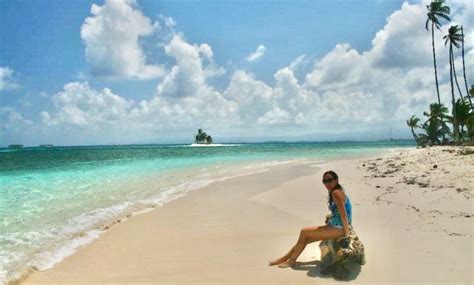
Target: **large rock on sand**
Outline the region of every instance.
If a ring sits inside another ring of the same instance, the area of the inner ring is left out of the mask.
[[[366,261],[364,251],[364,247],[354,230],[351,230],[348,241],[342,242],[331,240],[322,241],[319,246],[321,251],[321,258],[320,271],[324,274],[332,274],[337,279],[350,279],[359,273],[361,265],[364,265]]]

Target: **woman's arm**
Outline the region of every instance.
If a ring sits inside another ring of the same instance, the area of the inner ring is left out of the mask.
[[[336,204],[340,214],[343,226],[344,235],[345,237],[349,236],[350,231],[349,229],[349,225],[347,217],[347,213],[344,204],[344,195],[342,191],[334,191],[332,192],[333,198]]]

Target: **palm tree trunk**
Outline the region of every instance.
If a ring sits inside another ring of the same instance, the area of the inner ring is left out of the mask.
[[[468,86],[466,78],[465,65],[464,47],[464,39],[463,26],[461,26],[462,44],[462,56],[463,70],[463,74],[466,91],[467,92],[466,95],[470,103],[471,109],[473,109],[474,110],[473,104],[471,99],[469,95],[470,95],[469,93]]]
[[[411,131],[414,138],[418,145],[418,137],[414,131],[414,129],[412,126]]]
[[[432,42],[433,58],[435,74],[435,79],[437,95],[438,100],[438,104],[441,104],[440,97],[439,89],[439,85],[437,76],[437,72],[436,55],[435,49],[434,34],[434,22],[432,22],[432,28],[431,26],[432,34]]]
[[[437,70],[436,55],[434,37],[434,22],[432,22],[431,30],[432,32],[432,44],[433,58],[435,74],[435,79],[437,95],[438,103],[441,107],[440,95],[439,90],[439,86],[437,74]],[[443,132],[443,144],[446,140],[445,135]],[[442,122],[443,119],[444,118],[440,118]]]
[[[451,61],[452,59],[453,67],[453,72],[456,85],[459,93],[462,100],[464,100],[459,84],[457,78],[456,70],[455,68],[454,53],[450,56],[452,56]]]
[[[449,60],[450,66],[450,81],[451,87],[452,103],[452,107],[453,127],[453,132],[454,140],[457,141],[458,139],[458,131],[457,120],[455,104],[454,90],[453,75],[453,68],[452,55],[453,51],[452,44],[450,41],[450,48],[449,52],[450,56],[449,55],[450,61]]]

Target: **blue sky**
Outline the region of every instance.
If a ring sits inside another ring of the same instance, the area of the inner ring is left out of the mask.
[[[432,76],[428,33],[424,29],[425,3],[393,1],[121,1],[0,1],[0,146],[12,143],[35,144],[40,143],[73,144],[185,142],[196,127],[203,127],[221,141],[244,140],[258,141],[272,138],[328,140],[339,139],[383,139],[390,124],[398,137],[410,137],[403,121],[413,114],[420,114],[432,100]],[[468,1],[448,1],[454,12],[453,22],[464,24],[466,34],[472,34],[472,11],[467,8]],[[389,88],[381,80],[393,81],[404,80],[406,86]],[[448,63],[442,54],[443,44],[439,39],[440,65]],[[467,46],[468,62],[472,55],[472,41]],[[446,84],[446,77],[441,70],[441,82]]]

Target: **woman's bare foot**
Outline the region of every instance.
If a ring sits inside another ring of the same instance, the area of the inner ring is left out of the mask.
[[[285,268],[294,266],[294,265],[296,262],[289,259],[284,262],[278,265],[279,268]]]
[[[273,261],[269,261],[268,265],[271,266],[278,265],[286,261],[286,260],[280,258],[280,259],[275,260]]]

